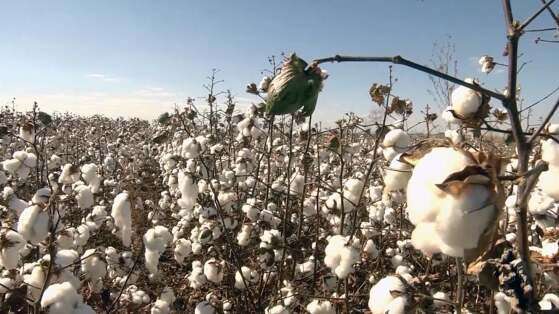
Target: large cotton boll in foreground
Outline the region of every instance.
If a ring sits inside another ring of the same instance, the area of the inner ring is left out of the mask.
[[[373,314],[383,314],[392,307],[395,307],[405,300],[397,300],[404,297],[397,297],[391,293],[394,292],[399,292],[404,293],[406,290],[404,283],[396,276],[389,276],[382,279],[371,288],[370,293],[368,304],[369,308]],[[405,313],[403,312],[390,312],[393,313]],[[395,302],[395,304],[391,303]]]
[[[407,208],[410,220],[415,225],[423,221],[433,221],[438,212],[438,203],[440,198],[444,196],[444,192],[439,189],[436,185],[441,183],[451,174],[462,170],[465,166],[474,164],[474,161],[464,153],[454,149],[450,148],[439,147],[434,149],[423,157],[416,165],[407,186]]]
[[[482,102],[482,98],[479,93],[467,87],[463,86],[458,86],[452,91],[451,98],[452,109],[454,112],[462,117],[467,118],[473,116],[478,110]],[[471,79],[465,79],[466,82],[471,83],[475,82]]]
[[[412,243],[416,248],[429,255],[439,252],[456,257],[464,257],[471,249],[474,254],[478,246],[482,245],[481,237],[497,217],[497,211],[494,195],[489,183],[490,179],[483,172],[475,173],[481,169],[473,167],[468,168],[470,172],[462,172],[462,176],[458,176],[448,182],[444,181],[451,175],[459,173],[468,166],[475,166],[476,162],[466,153],[453,148],[443,148],[434,149],[418,161],[408,185],[407,196],[408,205],[407,210],[411,221],[416,227],[412,234]]]

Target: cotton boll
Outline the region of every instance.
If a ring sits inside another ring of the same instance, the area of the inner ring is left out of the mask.
[[[304,176],[298,173],[294,173],[296,174],[293,174],[290,180],[290,187],[289,189],[291,194],[298,195],[299,195],[303,193],[304,183]]]
[[[53,314],[80,313],[95,313],[90,307],[82,305],[82,299],[81,297],[70,283],[65,282],[58,284],[51,284],[45,291],[41,301],[41,306],[44,310],[48,308],[48,313]],[[77,311],[79,307],[80,311]]]
[[[99,229],[105,221],[107,216],[106,207],[104,206],[94,206],[92,211],[91,212],[91,213],[86,216],[85,223],[90,230],[91,231],[95,231]]]
[[[559,296],[555,294],[547,293],[549,294],[545,294],[541,301],[539,303],[540,309],[543,310],[549,310],[558,309],[559,307]]]
[[[251,204],[244,204],[241,209],[251,221],[257,221],[259,216],[260,210],[253,205]]]
[[[88,184],[90,188],[92,193],[98,193],[100,190],[101,178],[102,177],[97,174],[98,170],[98,169],[97,165],[96,165],[92,163],[84,165],[81,168],[82,175],[86,183]]]
[[[73,264],[79,259],[79,255],[77,251],[73,250],[60,250],[56,252],[55,263],[59,268],[66,268]]]
[[[383,147],[391,147],[398,152],[404,152],[410,147],[411,143],[411,138],[406,132],[401,129],[393,129],[386,134],[383,141]]]
[[[541,146],[542,160],[548,162],[551,167],[559,167],[559,143],[557,143],[554,139],[550,138],[549,139],[543,140]]]
[[[367,253],[370,257],[374,258],[378,257],[378,250],[373,240],[369,239],[366,243],[363,249],[363,251]]]
[[[235,285],[234,285],[236,289],[245,290],[246,288],[245,281],[248,286],[251,283],[257,282],[259,278],[258,274],[256,271],[252,270],[248,267],[244,266],[241,267],[242,275],[238,270],[235,274]]]
[[[202,287],[207,281],[202,265],[200,261],[193,261],[192,264],[192,270],[188,277],[187,277],[189,281],[190,285],[190,287],[194,289],[198,289]]]
[[[494,301],[496,309],[498,314],[506,314],[510,313],[512,309],[511,304],[511,297],[507,296],[505,293],[501,292],[497,292],[494,296]]]
[[[20,256],[19,251],[24,247],[26,242],[24,238],[18,233],[12,230],[7,229],[3,229],[0,233],[0,267],[7,269],[12,269],[16,268],[20,260]]]
[[[449,303],[443,302],[445,301],[449,301],[450,303],[450,299],[447,293],[440,291],[438,291],[432,295],[434,299],[433,302],[435,307],[438,308],[439,308],[448,304]],[[440,300],[444,300],[444,301],[440,301]]]
[[[545,215],[549,209],[554,207],[555,200],[544,193],[540,189],[535,189],[530,195],[528,202],[528,209],[531,214],[536,216],[541,215]],[[516,197],[514,197],[514,201],[516,202]],[[509,206],[514,208],[514,206]]]
[[[458,145],[464,142],[464,136],[457,130],[445,130],[445,137],[451,140],[451,141],[454,145]]]
[[[71,164],[65,164],[63,168],[60,176],[58,182],[62,184],[69,185],[70,185],[80,180],[80,175],[81,175],[80,171],[78,167]]]
[[[325,249],[326,257],[325,255],[324,261],[325,265],[331,269],[335,273],[338,278],[346,278],[349,274],[354,272],[353,264],[357,263],[359,260],[359,251],[350,245],[346,245],[350,237],[346,237],[339,235],[329,237],[328,244]]]
[[[486,186],[476,185],[468,185],[459,198],[447,197],[441,208],[436,221],[436,230],[444,244],[453,248],[450,250],[443,248],[442,252],[451,256],[463,256],[465,249],[473,249],[477,247],[480,236],[494,218],[495,209],[493,204],[486,205],[486,201],[489,197],[490,193]],[[468,214],[467,210],[480,209]],[[458,250],[457,254],[450,251],[456,252]]]
[[[215,314],[216,312],[214,307],[207,301],[202,301],[197,304],[194,311],[194,314]]]
[[[0,294],[4,294],[8,292],[16,287],[16,282],[14,279],[7,277],[0,277]]]
[[[264,313],[267,314],[290,314],[290,313],[287,309],[287,308],[280,304],[274,306],[272,305],[268,306],[265,310]]]
[[[94,201],[93,194],[90,187],[85,185],[79,185],[75,188],[77,204],[80,209],[86,209],[91,207],[94,205]]]
[[[399,278],[395,276],[389,276],[382,279],[371,288],[368,304],[369,308],[373,314],[385,314],[385,312],[391,309],[395,310],[399,310],[401,305],[407,300],[397,300],[393,305],[392,302],[401,297],[395,297],[391,292],[396,292],[405,293],[406,291],[405,286]],[[393,312],[396,313],[405,313],[403,312]]]
[[[129,247],[131,243],[132,222],[131,213],[131,205],[129,199],[128,192],[124,191],[115,197],[112,208],[111,215],[113,217],[115,226],[118,228],[118,233],[121,239],[124,246]]]
[[[3,169],[13,176],[15,176],[19,168],[22,166],[22,162],[20,160],[13,158],[15,159],[11,159],[3,161],[2,164]]]
[[[223,279],[223,274],[224,276],[223,269],[226,263],[223,261],[219,262],[214,258],[210,258],[204,265],[204,274],[208,280],[214,283],[219,284]]]
[[[243,226],[241,231],[237,236],[238,245],[243,247],[248,245],[249,244],[252,230],[252,225],[246,224],[244,225]]]
[[[451,98],[452,110],[461,117],[468,118],[474,115],[478,110],[481,104],[482,100],[481,95],[477,92],[467,87],[463,86],[458,86],[452,91]],[[473,84],[475,80],[467,78],[465,81],[472,84]]]
[[[192,244],[190,240],[187,240],[183,238],[179,239],[175,242],[174,257],[177,262],[181,265],[184,263],[184,259],[192,254]]]
[[[390,166],[385,171],[383,179],[385,184],[385,191],[388,192],[400,190],[406,188],[408,182],[411,177],[412,171],[412,166],[399,160],[398,155],[390,162]]]
[[[99,291],[102,286],[102,279],[106,276],[107,272],[107,265],[100,256],[102,256],[94,249],[90,249],[85,251],[81,257],[81,270],[84,275],[84,278],[91,281],[97,289],[95,290]]]
[[[552,198],[556,201],[559,201],[559,184],[557,184],[557,179],[559,176],[559,167],[550,166],[548,170],[541,173],[539,177],[538,184],[537,184],[545,194]]]
[[[306,306],[306,310],[311,314],[334,314],[336,313],[335,308],[331,303],[330,301],[326,300],[315,299],[310,303]]]
[[[407,187],[407,209],[410,220],[414,225],[424,221],[433,221],[435,218],[439,209],[438,205],[440,201],[441,195],[436,185],[441,183],[451,174],[462,170],[466,166],[474,164],[474,161],[470,159],[467,155],[457,150],[450,148],[435,148],[423,157],[416,165],[413,171]]]
[[[37,264],[33,266],[30,274],[23,274],[23,282],[28,285],[28,295],[32,300],[37,300],[41,291],[40,287],[44,284],[46,277],[46,270],[41,265]]]
[[[194,206],[196,204],[196,200],[198,195],[198,185],[194,181],[191,175],[186,173],[181,170],[178,174],[179,189],[181,193],[181,197],[178,201],[178,205],[183,209],[190,211]]]
[[[22,235],[25,239],[33,244],[37,244],[46,238],[49,231],[48,226],[49,219],[48,212],[43,210],[39,205],[33,205],[26,208],[21,214],[18,221],[17,231]]]

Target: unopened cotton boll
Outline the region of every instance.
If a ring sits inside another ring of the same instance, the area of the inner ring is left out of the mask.
[[[114,198],[111,214],[112,218],[113,216],[115,227],[119,228],[118,229],[118,233],[121,239],[124,246],[129,247],[131,243],[132,224],[131,211],[131,206],[129,198],[129,195],[125,190]]]
[[[371,288],[368,304],[369,308],[373,314],[385,314],[390,309],[396,310],[401,308],[401,305],[407,303],[404,296],[397,297],[393,292],[400,292],[397,294],[402,294],[406,292],[406,288],[403,282],[397,276],[389,276],[382,279]],[[395,311],[390,313],[404,313],[406,312]]]
[[[451,98],[452,110],[461,117],[468,118],[474,115],[478,110],[482,102],[482,98],[480,94],[474,90],[464,86],[458,86],[452,91]],[[474,80],[470,78],[466,78],[465,82],[473,84]]]

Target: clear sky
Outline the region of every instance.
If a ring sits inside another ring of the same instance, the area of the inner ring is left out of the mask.
[[[19,1],[2,1],[0,16],[0,104],[7,104],[15,97],[20,109],[36,100],[46,111],[59,110],[88,114],[97,113],[154,118],[162,111],[183,103],[186,96],[199,97],[205,94],[202,84],[212,68],[220,69],[219,77],[225,81],[221,87],[232,91],[243,104],[255,99],[243,92],[247,83],[260,81],[262,69],[267,68],[267,56],[294,51],[306,60],[338,54],[389,56],[399,54],[420,63],[429,63],[433,43],[451,35],[455,44],[460,76],[478,78],[488,87],[501,89],[505,83],[504,71],[498,70],[488,76],[479,72],[478,57],[485,54],[495,55],[497,61],[506,62],[502,55],[505,40],[504,21],[499,0],[469,0],[313,1],[294,0],[276,1],[146,1],[142,0],[50,1]],[[317,110],[320,119],[327,120],[349,111],[364,114],[373,108],[367,93],[372,82],[386,82],[387,64],[325,64],[330,76],[320,97]],[[524,60],[530,62],[521,76],[523,94],[528,103],[559,86],[558,44],[534,44],[535,35],[527,35],[521,44]],[[426,90],[431,87],[427,76],[397,65],[394,72],[398,80],[396,93],[413,100],[417,107],[434,102]],[[517,19],[523,20],[540,6],[539,0],[512,0]],[[548,14],[543,14],[533,26],[554,26]],[[554,9],[559,12],[559,5],[553,4]]]

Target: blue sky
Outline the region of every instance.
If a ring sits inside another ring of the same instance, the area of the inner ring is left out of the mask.
[[[148,1],[141,0],[55,1],[22,1],[3,1],[0,19],[0,102],[5,105],[15,96],[18,107],[24,108],[35,100],[47,111],[64,110],[86,114],[98,113],[153,118],[160,112],[182,103],[187,96],[197,97],[205,95],[202,84],[212,68],[220,69],[219,77],[225,81],[221,86],[232,91],[243,104],[255,99],[243,92],[247,83],[259,81],[268,56],[294,51],[306,60],[340,54],[389,56],[399,54],[420,63],[429,63],[433,43],[451,35],[455,44],[460,76],[478,78],[490,88],[503,88],[506,79],[503,71],[496,71],[488,76],[480,72],[476,61],[481,55],[489,54],[504,62],[502,56],[505,32],[500,0],[456,0],[328,1]],[[387,64],[325,64],[330,76],[319,99],[317,112],[320,119],[327,120],[349,111],[364,114],[373,108],[367,93],[372,82],[386,82]],[[523,94],[528,103],[559,86],[556,44],[534,44],[535,35],[528,35],[523,40],[521,48],[529,62],[521,77]],[[396,66],[394,73],[398,80],[395,93],[413,100],[418,108],[433,102],[426,90],[432,86],[426,76],[409,69]],[[512,0],[517,19],[523,20],[539,7],[540,2],[535,0]],[[543,14],[533,26],[554,26],[548,14]]]

